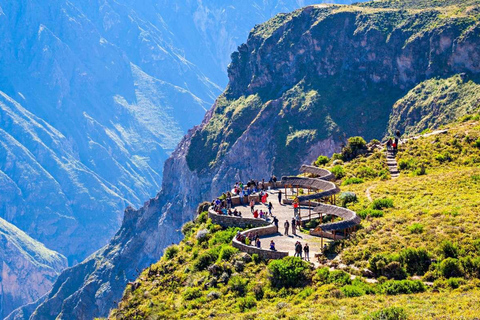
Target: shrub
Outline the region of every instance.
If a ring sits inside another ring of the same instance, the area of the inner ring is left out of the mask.
[[[480,138],[478,138],[473,144],[474,147],[479,148],[480,148]]]
[[[209,241],[209,246],[213,246],[217,244],[230,244],[237,232],[241,230],[241,228],[234,228],[230,227],[225,230],[214,232],[216,233],[212,234],[211,238]]]
[[[365,209],[358,212],[358,214],[362,219],[366,219],[367,216],[369,216],[373,218],[383,217],[384,216],[384,212],[380,210],[369,209]]]
[[[346,285],[340,289],[346,298],[347,297],[358,297],[364,295],[365,295],[365,291],[361,288],[354,285]]]
[[[197,288],[190,288],[188,287],[183,293],[182,295],[185,301],[186,300],[191,300],[196,299],[202,296],[202,292]]]
[[[449,152],[444,152],[441,154],[437,154],[435,157],[436,160],[441,163],[448,162],[452,161],[452,158]]]
[[[166,260],[170,260],[177,254],[179,250],[177,245],[174,245],[170,246],[165,249],[165,253],[164,256]]]
[[[347,144],[342,150],[342,156],[344,160],[349,160],[354,158],[359,154],[361,150],[366,150],[366,142],[362,137],[356,136],[358,137],[352,137],[348,139],[348,143]]]
[[[388,257],[382,254],[378,254],[370,258],[369,263],[369,268],[377,277],[382,275],[384,269],[388,263],[392,260]]]
[[[416,293],[425,291],[425,287],[422,281],[416,280],[389,280],[381,285],[381,292],[382,292],[388,295],[407,294]]]
[[[353,203],[358,201],[356,194],[352,192],[342,192],[339,197],[339,198],[341,201],[342,206],[344,206],[344,207],[349,203]]]
[[[246,296],[248,297],[238,299],[238,306],[241,312],[243,312],[246,310],[256,307],[257,303],[253,297],[251,296]]]
[[[393,206],[393,200],[389,198],[386,198],[382,199],[376,199],[372,202],[371,207],[373,209],[377,210],[381,210],[387,208],[392,208]]]
[[[422,248],[418,249],[408,248],[400,251],[400,258],[401,262],[405,265],[407,272],[412,275],[421,275],[425,274],[428,270],[430,266],[431,262],[430,256],[426,250]]]
[[[248,281],[248,280],[243,277],[239,276],[232,276],[229,281],[229,285],[231,290],[235,293],[240,296],[243,296],[246,292]]]
[[[193,230],[195,226],[195,224],[191,221],[187,222],[182,226],[182,227],[181,231],[184,236],[187,237],[190,235]]]
[[[407,314],[403,308],[399,307],[389,307],[375,312],[370,315],[370,316],[366,318],[369,320],[407,320],[408,318]]]
[[[339,153],[334,153],[332,156],[332,160],[339,160],[343,161],[342,155]]]
[[[202,212],[196,217],[195,221],[198,223],[206,223],[208,219],[208,211],[204,211]]]
[[[193,264],[195,270],[199,271],[206,270],[211,263],[215,262],[218,258],[218,253],[215,251],[211,249],[211,250],[205,252],[199,255]]]
[[[326,267],[321,267],[323,268],[318,268],[316,271],[316,273],[313,279],[314,281],[319,283],[324,284],[328,283],[328,281],[330,273],[329,269]]]
[[[367,166],[362,166],[356,170],[356,175],[361,178],[368,178],[372,179],[377,177],[378,175],[376,171],[372,168]]]
[[[288,256],[280,260],[274,260],[268,264],[269,278],[272,286],[279,288],[286,287],[296,287],[301,286],[307,283],[311,280],[310,268],[308,263],[297,257]]]
[[[261,262],[261,258],[258,254],[254,253],[253,255],[252,253],[252,257],[251,255],[253,261],[255,264],[259,264]]]
[[[388,263],[383,270],[383,275],[390,279],[401,280],[406,278],[407,274],[405,270],[398,261],[393,261],[389,263]]]
[[[328,282],[328,283],[332,283],[341,286],[343,286],[351,283],[350,275],[347,273],[341,270],[336,270],[329,273]]]
[[[364,181],[363,179],[354,177],[355,178],[349,178],[344,181],[343,181],[342,185],[344,186],[354,184],[359,184],[364,183]]]
[[[451,242],[447,240],[445,240],[440,244],[439,248],[441,255],[445,258],[457,258],[458,256],[458,247],[454,244]]]
[[[220,261],[229,261],[233,255],[237,253],[238,251],[239,250],[229,245],[223,245],[221,248],[218,259]]]
[[[416,176],[426,175],[426,170],[424,165],[421,165],[421,166],[413,171],[413,175]]]
[[[466,283],[466,281],[462,278],[449,278],[447,281],[448,286],[453,289],[455,289]]]
[[[471,257],[464,257],[466,258],[461,258],[460,261],[464,270],[465,273],[472,277],[479,278],[480,278],[480,257],[476,257],[472,259]]]
[[[456,277],[460,277],[464,275],[464,271],[463,267],[458,259],[452,258],[451,257],[443,260],[440,264],[440,271],[442,275],[446,278]]]
[[[331,170],[331,171],[334,175],[336,179],[340,179],[344,177],[345,176],[345,172],[343,167],[340,165],[335,165]]]
[[[419,234],[423,232],[423,230],[424,226],[422,224],[418,223],[414,223],[408,227],[408,230],[412,233]]]
[[[326,156],[320,155],[314,163],[316,166],[325,165],[331,160]]]

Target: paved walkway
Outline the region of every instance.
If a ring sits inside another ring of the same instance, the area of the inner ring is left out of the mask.
[[[317,259],[314,258],[315,254],[321,253],[321,238],[316,236],[311,236],[308,230],[302,228],[303,232],[297,229],[296,235],[292,235],[291,228],[291,221],[294,215],[294,210],[292,205],[283,205],[278,202],[278,190],[270,190],[268,192],[269,196],[267,202],[272,202],[273,208],[272,213],[279,221],[279,232],[274,235],[260,237],[261,243],[261,247],[265,249],[269,248],[271,239],[275,242],[275,246],[278,251],[287,251],[292,257],[295,253],[295,242],[300,241],[303,247],[304,243],[308,243],[310,250],[310,261],[316,263],[317,263]],[[236,206],[235,208],[241,212],[243,217],[253,217],[249,206]],[[268,209],[267,205],[261,204],[256,204],[254,208],[268,213]],[[287,219],[290,223],[289,234],[288,236],[284,235],[284,224]],[[308,214],[308,207],[301,206],[300,211],[302,216]],[[331,240],[324,238],[323,240],[323,244],[328,244]],[[284,197],[284,192],[282,188],[282,200]],[[291,193],[289,189],[288,189],[288,194],[290,197]],[[270,217],[268,221],[272,221]]]

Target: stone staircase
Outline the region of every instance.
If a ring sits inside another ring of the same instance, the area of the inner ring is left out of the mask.
[[[387,151],[387,165],[389,169],[390,175],[391,173],[391,178],[394,179],[398,178],[400,174],[398,170],[396,158],[396,154],[394,151],[388,150]]]

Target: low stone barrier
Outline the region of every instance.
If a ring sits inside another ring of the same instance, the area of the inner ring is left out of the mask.
[[[241,228],[252,227],[256,228],[270,225],[270,223],[264,219],[256,218],[252,218],[232,216],[220,214],[217,213],[210,207],[208,211],[208,215],[212,222],[212,223],[217,224],[225,228],[232,227],[239,227]]]
[[[314,229],[310,229],[310,235],[317,236],[329,239],[336,240],[340,240],[345,238],[344,236],[336,234],[334,235],[333,233],[321,231],[321,230]]]
[[[232,241],[232,246],[238,249],[243,252],[250,254],[258,254],[261,258],[265,260],[274,259],[281,259],[289,255],[288,252],[279,251],[275,251],[267,249],[258,248],[253,245],[247,245],[240,242],[235,237]],[[251,229],[242,232],[243,235],[246,235],[251,232],[256,233],[260,236],[270,235],[278,232],[278,228],[274,224],[270,224],[270,225],[263,227]]]

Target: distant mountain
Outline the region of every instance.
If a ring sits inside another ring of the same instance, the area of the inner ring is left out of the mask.
[[[67,266],[67,261],[65,257],[52,250],[47,249],[44,245],[33,239],[13,225],[0,218],[0,318],[4,318],[20,303],[26,303],[35,301],[48,291],[60,272]]]
[[[229,70],[230,81],[227,88],[206,115],[202,123],[189,131],[165,164],[162,191],[138,210],[127,209],[120,229],[108,245],[78,265],[63,272],[47,296],[36,306],[17,310],[10,319],[23,319],[31,314],[33,319],[53,319],[60,316],[66,319],[90,319],[96,316],[105,316],[121,297],[127,283],[135,278],[139,272],[161,257],[166,246],[181,239],[180,227],[195,216],[195,207],[202,201],[210,200],[231,186],[234,181],[296,173],[302,163],[311,161],[321,154],[329,155],[339,150],[348,136],[362,135],[367,139],[380,138],[385,134],[395,104],[419,84],[435,77],[447,79],[457,74],[480,75],[478,55],[480,43],[477,6],[473,8],[432,8],[413,10],[372,8],[376,2],[363,5],[347,6],[311,6],[286,14],[279,15],[253,29],[247,41],[233,55]]]

